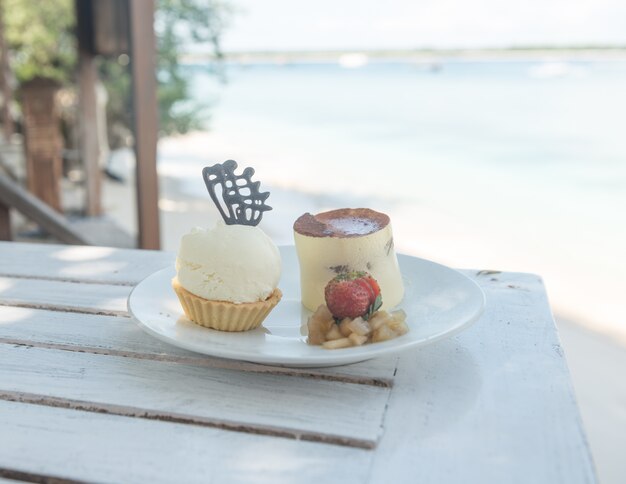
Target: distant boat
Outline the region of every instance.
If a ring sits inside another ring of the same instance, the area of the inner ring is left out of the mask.
[[[361,53],[350,53],[341,55],[338,59],[338,63],[342,68],[353,69],[362,67],[368,64],[369,60],[368,55]]]

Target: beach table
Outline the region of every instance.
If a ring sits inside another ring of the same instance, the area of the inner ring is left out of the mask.
[[[25,481],[93,482],[442,483],[594,483],[596,477],[571,386],[569,374],[541,279],[534,274],[464,271],[484,289],[488,300],[485,313],[472,327],[449,339],[394,356],[341,367],[321,369],[293,369],[212,358],[174,348],[144,333],[129,317],[125,304],[132,287],[149,274],[173,263],[174,253],[95,247],[0,243],[0,482]]]

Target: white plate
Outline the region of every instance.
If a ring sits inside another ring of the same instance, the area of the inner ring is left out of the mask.
[[[467,327],[482,314],[485,304],[485,296],[477,284],[462,274],[445,266],[419,258],[400,255],[399,261],[405,287],[405,296],[399,307],[405,310],[410,331],[405,335],[389,341],[330,351],[319,346],[311,346],[306,343],[306,321],[310,312],[302,307],[300,300],[299,269],[294,247],[280,247],[283,264],[283,272],[279,286],[283,293],[283,298],[270,314],[261,327],[255,330],[241,333],[220,332],[196,325],[187,319],[171,286],[171,280],[175,274],[174,268],[166,268],[151,275],[138,284],[129,296],[128,307],[130,313],[144,330],[163,341],[188,350],[213,356],[267,364],[304,367],[334,366],[353,363],[427,344],[454,334]]]

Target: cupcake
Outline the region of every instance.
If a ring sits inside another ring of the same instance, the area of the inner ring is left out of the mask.
[[[254,171],[248,167],[241,176],[233,174],[237,166],[233,160],[204,169],[203,174],[211,195],[224,219],[208,230],[196,227],[182,238],[176,262],[176,276],[171,282],[188,319],[200,325],[222,331],[247,331],[258,327],[280,300],[282,295],[278,287],[281,271],[281,261],[278,249],[271,239],[257,226],[263,211],[272,209],[264,203],[269,193],[258,193],[258,182],[252,183],[250,179]],[[222,207],[215,190],[215,185],[221,185]],[[246,196],[241,194],[247,187]]]

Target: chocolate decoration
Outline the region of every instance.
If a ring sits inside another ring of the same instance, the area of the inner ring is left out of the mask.
[[[202,172],[205,183],[212,199],[226,224],[231,225],[237,224],[255,226],[260,223],[263,213],[273,208],[264,202],[269,197],[270,192],[259,192],[260,182],[252,182],[251,178],[255,172],[253,168],[246,167],[241,175],[236,175],[235,171],[239,165],[233,160],[228,160],[223,163],[204,168]],[[218,184],[221,188],[221,202],[216,191]]]

